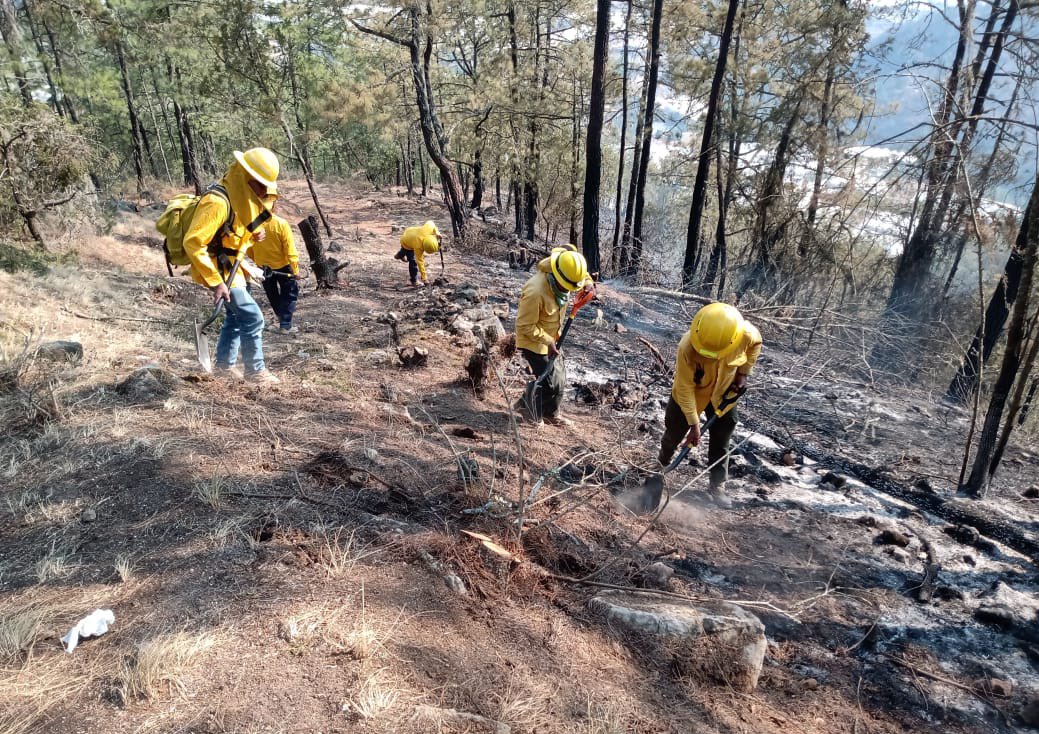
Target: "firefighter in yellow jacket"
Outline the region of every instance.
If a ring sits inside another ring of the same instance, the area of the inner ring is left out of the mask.
[[[410,227],[405,230],[400,239],[400,249],[394,258],[401,261],[407,261],[409,268],[410,285],[414,287],[424,287],[428,282],[428,278],[424,260],[425,254],[433,254],[439,251],[441,244],[441,234],[434,222],[430,220],[419,226]]]
[[[713,303],[703,307],[695,314],[688,332],[684,335],[679,344],[672,392],[665,411],[665,428],[658,460],[664,465],[668,464],[682,440],[694,446],[701,440],[699,415],[704,411],[709,419],[730,390],[743,390],[760,354],[762,341],[759,331],[741,315],[735,307],[721,303]],[[716,504],[727,509],[733,505],[723,490],[728,473],[728,445],[738,420],[734,404],[721,413],[709,430],[708,461],[710,465],[710,493]]]
[[[217,191],[212,188],[200,199],[183,242],[184,249],[191,261],[191,273],[195,281],[210,288],[214,296],[214,303],[221,299],[227,302],[224,321],[218,338],[215,364],[217,373],[230,373],[236,365],[240,348],[244,369],[244,377],[249,381],[265,383],[280,382],[265,366],[262,345],[264,321],[261,311],[247,289],[246,276],[240,268],[231,282],[225,282],[235,262],[245,256],[255,234],[271,216],[271,210],[277,198],[277,180],[280,166],[276,154],[265,148],[253,148],[243,152],[235,150],[233,162],[220,182]]]
[[[275,213],[264,228],[265,236],[254,243],[252,249],[252,258],[256,264],[264,269],[263,287],[273,310],[279,320],[279,328],[282,333],[295,333],[299,330],[291,324],[298,298],[299,258],[290,224]]]
[[[554,248],[551,255],[538,263],[536,272],[522,287],[515,324],[516,346],[526,360],[534,376],[518,405],[531,418],[552,423],[566,422],[559,414],[566,381],[565,364],[556,344],[562,326],[566,303],[570,294],[590,284],[586,259],[569,245],[565,248]],[[552,360],[552,372],[538,385],[536,380],[549,366]]]

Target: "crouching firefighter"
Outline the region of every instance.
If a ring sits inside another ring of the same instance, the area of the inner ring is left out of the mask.
[[[745,390],[748,378],[760,354],[762,341],[759,331],[741,315],[735,307],[721,303],[714,303],[703,307],[695,314],[689,330],[681,339],[678,349],[673,387],[665,412],[665,429],[658,458],[662,465],[668,465],[682,440],[696,447],[700,440],[700,413],[706,411],[707,418],[712,418],[726,395]],[[723,489],[728,475],[728,445],[737,423],[736,404],[732,403],[721,411],[709,429],[708,455],[711,497],[718,506],[727,509],[733,505]]]
[[[434,222],[430,219],[422,225],[406,228],[400,239],[400,249],[394,257],[398,260],[407,262],[409,270],[410,287],[423,287],[428,284],[428,278],[425,262],[425,254],[434,254],[440,251],[442,235]]]
[[[212,291],[215,303],[222,299],[226,302],[226,313],[217,343],[215,366],[217,375],[237,374],[236,366],[241,353],[245,380],[260,383],[278,383],[279,379],[266,369],[262,345],[264,319],[261,310],[248,290],[246,276],[241,268],[235,269],[235,264],[244,257],[254,235],[270,218],[273,205],[277,198],[277,179],[280,167],[276,154],[265,148],[253,148],[244,152],[234,151],[235,159],[220,182],[210,187],[199,201],[190,224],[184,235],[183,247],[190,261],[192,278]]]
[[[549,257],[542,259],[537,266],[537,271],[522,287],[515,323],[516,344],[534,376],[516,407],[529,418],[554,424],[569,424],[559,413],[566,384],[565,364],[558,343],[567,301],[573,292],[593,287],[585,257],[577,252],[573,245],[553,249]]]

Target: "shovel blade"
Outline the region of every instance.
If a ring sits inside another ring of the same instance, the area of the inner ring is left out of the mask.
[[[194,322],[194,333],[197,358],[204,371],[208,373],[212,373],[212,363],[209,349],[208,340],[203,331],[203,324],[196,319]]]
[[[637,514],[646,514],[656,510],[660,502],[664,488],[664,475],[656,474],[647,479],[643,486],[626,494],[619,498],[621,503],[628,509]]]

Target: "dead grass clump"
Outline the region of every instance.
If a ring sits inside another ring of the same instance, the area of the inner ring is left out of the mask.
[[[117,556],[114,562],[114,569],[121,582],[126,583],[133,577],[135,569],[133,556],[128,553],[124,553]]]
[[[184,677],[187,666],[195,656],[212,646],[212,637],[195,633],[181,632],[156,637],[140,643],[134,652],[124,661],[118,680],[118,691],[124,701],[154,698],[163,693],[174,694],[183,694],[186,689]]]
[[[54,540],[46,554],[35,563],[35,570],[38,582],[42,585],[53,579],[63,578],[72,572],[76,565],[73,557],[74,549],[70,546],[58,540]]]
[[[403,691],[390,680],[384,669],[379,669],[367,677],[349,699],[343,703],[342,710],[349,715],[361,720],[372,720],[378,718],[384,718],[399,704],[404,701]]]
[[[217,510],[222,509],[226,503],[226,497],[225,495],[226,483],[223,477],[212,477],[208,479],[196,481],[193,486],[192,491],[193,496],[203,504],[212,509]]]
[[[0,615],[0,661],[10,663],[20,658],[27,658],[31,655],[33,647],[43,628],[43,612],[38,609],[21,609]]]
[[[317,557],[318,563],[325,569],[327,577],[339,577],[351,571],[358,562],[377,553],[379,549],[371,549],[371,544],[363,544],[358,541],[355,529],[346,534],[344,527],[333,530],[325,529],[320,533],[321,541]]]
[[[521,679],[519,671],[515,671],[504,681],[499,681],[499,685],[485,692],[482,707],[488,709],[481,712],[487,717],[506,724],[521,732],[534,732],[548,721],[553,721],[550,705],[553,695],[546,682],[532,671],[528,671]]]
[[[26,335],[20,349],[15,354],[8,354],[0,343],[0,425],[10,433],[33,428],[38,428],[65,416],[57,391],[60,381],[57,374],[60,364],[38,359],[40,344],[39,338],[34,334]]]

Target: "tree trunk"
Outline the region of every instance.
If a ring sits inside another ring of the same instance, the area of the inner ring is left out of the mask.
[[[689,290],[693,285],[700,249],[700,234],[703,212],[706,203],[707,183],[710,166],[710,157],[714,141],[713,129],[718,115],[718,109],[735,19],[740,0],[729,0],[728,8],[719,44],[718,59],[716,63],[709,96],[690,210],[683,269],[683,289]]]
[[[1017,301],[1024,273],[1025,263],[1025,254],[1027,247],[1028,222],[1033,218],[1033,198],[1024,211],[1017,239],[986,309],[983,327],[979,326],[965,354],[963,359],[946,392],[947,398],[963,404],[978,390],[979,362],[986,364],[999,340],[1011,308]]]
[[[21,38],[22,38],[15,8],[11,0],[0,0],[0,32],[10,59],[11,67],[20,96],[24,107],[31,107],[33,103],[31,92],[31,88],[26,71],[22,63]]]
[[[998,467],[998,460],[994,460],[997,448],[997,436],[1004,409],[1020,370],[1024,356],[1025,328],[1031,304],[1031,293],[1039,243],[1039,176],[1036,183],[1024,217],[1018,239],[1024,245],[1020,250],[1023,270],[1020,283],[1020,294],[1014,303],[1013,313],[1008,331],[1005,351],[999,373],[993,387],[970,476],[962,489],[976,497],[983,496],[988,484]]]
[[[654,0],[649,49],[650,58],[643,126],[641,152],[638,169],[638,179],[635,195],[635,208],[632,225],[631,271],[636,274],[640,271],[643,249],[642,230],[645,201],[645,190],[651,151],[655,105],[655,98],[659,72],[661,27],[663,10],[663,0]]]
[[[316,288],[321,289],[329,289],[338,287],[338,273],[334,264],[326,257],[317,218],[311,215],[299,222],[298,226],[303,237],[316,280]]]
[[[621,225],[621,201],[625,166],[624,162],[628,121],[628,80],[629,58],[630,24],[631,16],[634,3],[629,0],[626,5],[624,28],[621,88],[621,123],[614,219],[611,253],[612,272],[617,275],[621,268],[619,248]]]
[[[819,140],[816,150],[816,168],[813,181],[813,187],[806,214],[805,229],[798,247],[798,254],[803,260],[809,253],[809,246],[815,238],[816,221],[828,153],[829,143],[828,127],[832,111],[836,70],[836,64],[832,59],[828,65],[820,109],[820,119],[818,129]]]
[[[121,42],[116,40],[114,45],[115,53],[120,72],[121,85],[128,110],[132,151],[132,156],[137,183],[138,195],[144,190],[143,144],[139,119]]]
[[[597,0],[595,36],[588,122],[586,131],[585,174],[582,225],[582,251],[588,263],[589,272],[597,273],[601,270],[599,244],[599,201],[602,159],[601,138],[604,119],[605,97],[605,72],[608,50],[611,0]]]

